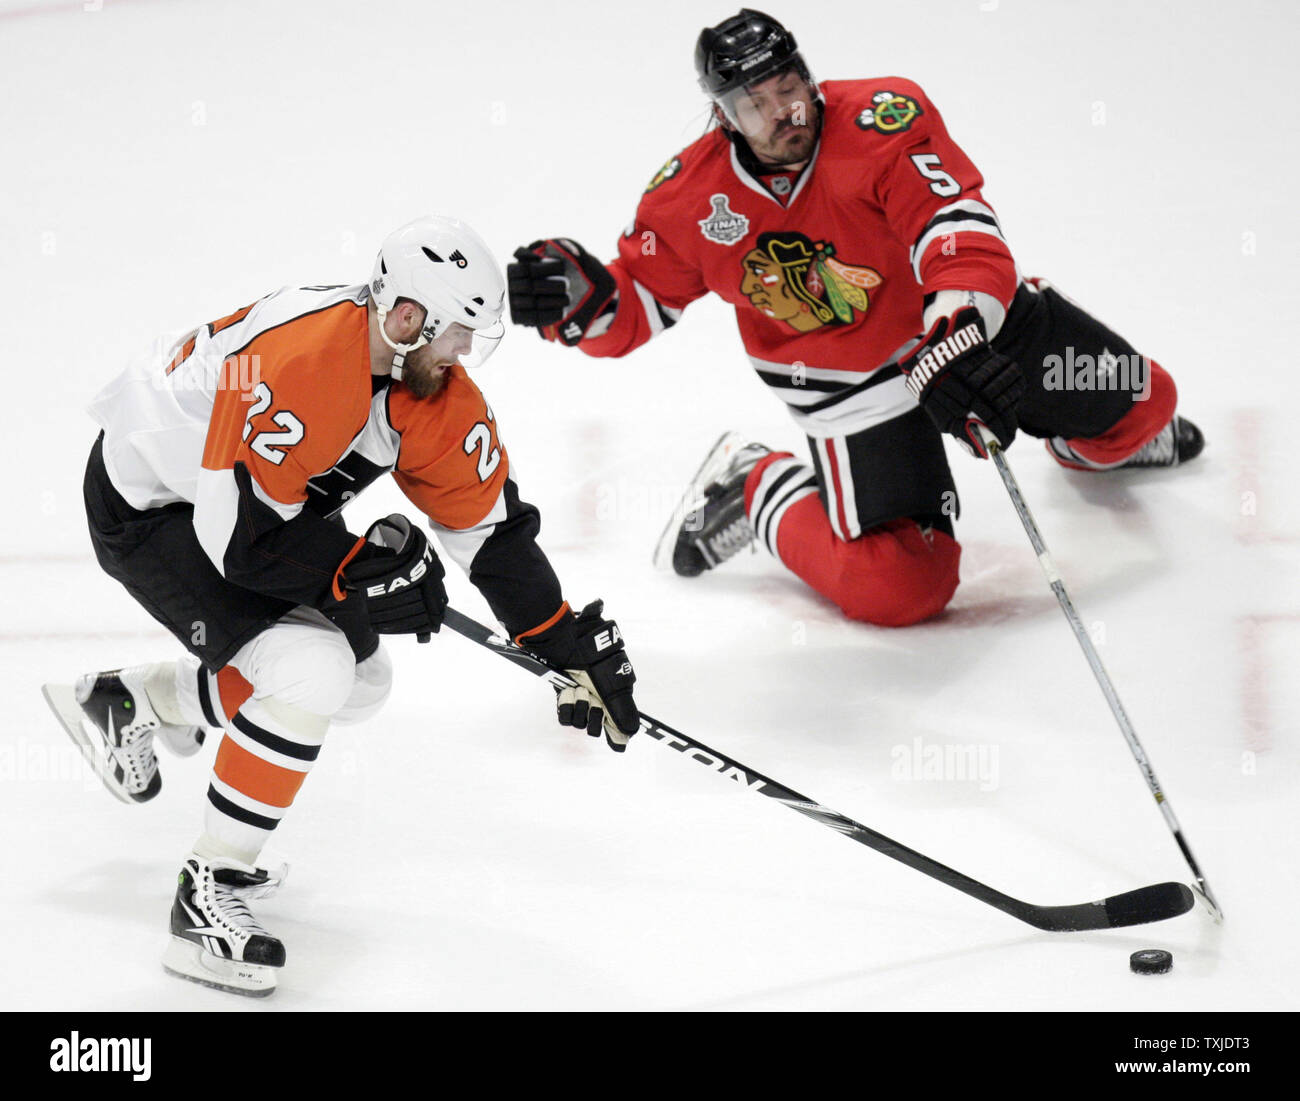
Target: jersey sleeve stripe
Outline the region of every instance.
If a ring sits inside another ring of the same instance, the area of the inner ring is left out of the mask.
[[[666,319],[665,308],[660,305],[648,288],[633,278],[632,284],[648,324],[651,338],[655,337],[676,322],[676,318]],[[680,317],[680,311],[676,312]]]
[[[365,537],[359,537],[351,549],[343,559],[336,570],[331,581],[331,591],[335,600],[342,601],[346,599],[347,595],[341,584],[343,572],[349,563],[354,559],[366,542]]]
[[[513,640],[516,645],[522,645],[523,640],[543,633],[561,620],[571,609],[566,600],[555,613],[542,623],[526,631],[519,633]]]
[[[920,266],[926,251],[937,238],[950,234],[972,232],[988,234],[1006,243],[995,214],[987,205],[976,200],[965,199],[939,209],[927,224],[910,250],[909,258],[917,281],[921,282]]]

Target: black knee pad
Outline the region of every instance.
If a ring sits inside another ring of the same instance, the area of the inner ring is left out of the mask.
[[[1149,365],[1128,342],[1049,285],[1037,290],[1022,282],[1002,327],[991,342],[995,349],[1017,362],[1025,376],[1028,392],[1016,411],[1020,429],[1037,437],[1092,438],[1113,428],[1149,386]]]

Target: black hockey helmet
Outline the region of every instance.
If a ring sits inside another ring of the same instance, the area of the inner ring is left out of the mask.
[[[777,20],[759,11],[746,8],[715,26],[703,29],[696,42],[695,63],[699,83],[703,91],[716,101],[739,89],[790,68],[795,68],[806,81],[812,82],[793,35]]]

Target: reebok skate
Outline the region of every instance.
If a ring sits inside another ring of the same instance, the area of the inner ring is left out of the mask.
[[[171,941],[163,957],[164,970],[179,978],[245,996],[266,997],[276,989],[276,970],[284,965],[286,956],[282,942],[264,929],[248,908],[248,901],[270,895],[282,882],[287,868],[275,874],[230,860],[206,859],[192,853],[181,870],[171,916]]]
[[[136,667],[82,675],[74,686],[44,684],[42,693],[66,730],[109,791],[124,802],[139,803],[153,799],[162,787],[154,746],[154,735],[159,735],[169,750],[184,757],[194,754],[203,743],[204,733],[201,728],[163,724],[150,703],[144,684],[149,666]]]

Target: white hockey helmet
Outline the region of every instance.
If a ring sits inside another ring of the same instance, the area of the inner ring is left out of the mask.
[[[375,262],[370,291],[377,308],[381,336],[395,352],[392,375],[400,381],[403,358],[412,351],[438,338],[454,322],[473,330],[472,350],[458,359],[466,368],[481,365],[493,352],[506,331],[503,315],[505,285],[502,272],[486,243],[465,222],[449,217],[426,215],[391,233],[383,242]],[[427,312],[420,337],[411,344],[397,345],[384,331],[384,319],[400,298],[412,300]]]

